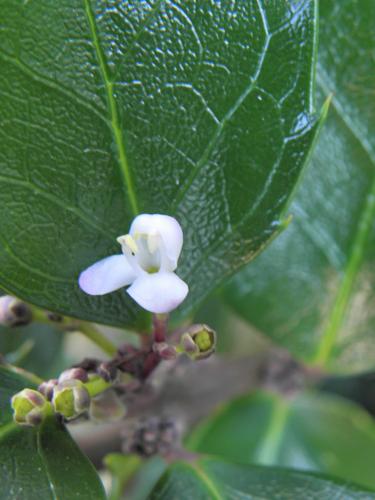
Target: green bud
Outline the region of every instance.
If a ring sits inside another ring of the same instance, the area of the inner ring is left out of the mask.
[[[84,412],[88,410],[90,403],[90,396],[82,381],[72,379],[70,380],[66,380],[56,386],[53,391],[52,403],[55,411],[63,416],[66,420],[70,420],[76,418]]]
[[[13,417],[15,422],[21,425],[35,426],[41,423],[41,422],[50,411],[50,405],[44,396],[39,392],[35,390],[26,388],[14,395],[11,400],[11,404],[13,411]]]
[[[204,359],[210,356],[215,351],[216,345],[216,332],[206,325],[204,323],[190,326],[189,330],[182,335],[180,343],[179,350],[185,353],[195,360]]]

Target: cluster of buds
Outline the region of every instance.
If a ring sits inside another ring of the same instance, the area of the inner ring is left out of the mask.
[[[36,426],[49,415],[57,414],[66,421],[71,421],[83,415],[89,415],[96,420],[120,418],[124,415],[125,411],[123,404],[114,391],[111,384],[96,374],[91,374],[79,366],[64,371],[57,379],[53,379],[43,382],[37,390],[25,389],[14,395],[11,401],[15,422],[22,425]]]
[[[166,456],[179,444],[179,433],[175,423],[173,420],[166,418],[151,417],[140,421],[132,428],[126,429],[123,438],[123,452],[129,454],[136,454],[146,458],[156,455]]]
[[[58,379],[52,379],[42,383],[38,388],[41,393],[50,401],[55,413],[59,414],[67,421],[74,419],[86,412],[90,405],[90,395],[84,384],[88,381],[88,375],[86,371],[80,368],[73,368],[63,371]]]
[[[181,335],[179,344],[175,346],[165,342],[155,342],[153,345],[153,350],[163,359],[168,360],[172,360],[183,354],[188,355],[191,359],[196,360],[206,359],[215,352],[216,344],[216,332],[205,324],[197,324],[193,325]]]

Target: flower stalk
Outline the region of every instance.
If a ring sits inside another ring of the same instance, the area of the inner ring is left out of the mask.
[[[32,316],[32,320],[38,323],[40,323],[52,325],[62,332],[68,332],[77,331],[81,333],[100,348],[112,358],[117,353],[117,347],[91,323],[74,319],[66,316],[56,316],[57,320],[47,312],[33,305],[30,305]]]

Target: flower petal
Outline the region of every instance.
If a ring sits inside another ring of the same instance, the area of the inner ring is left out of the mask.
[[[185,298],[188,292],[188,285],[174,273],[170,272],[160,272],[153,274],[143,274],[137,278],[131,286],[126,290],[129,294],[140,306],[149,311],[155,313],[166,313],[171,311],[177,307]]]
[[[183,233],[180,225],[175,218],[167,215],[157,214],[141,214],[135,218],[130,228],[129,233],[133,236],[137,233],[152,235],[160,234],[164,245],[164,250],[166,253],[170,262],[168,270],[172,271],[177,268],[177,263],[183,244]],[[149,244],[152,246],[155,242],[150,240]]]
[[[97,262],[82,272],[79,277],[79,285],[82,290],[88,294],[93,295],[102,295],[116,290],[132,283],[137,276],[124,255],[114,255],[103,259]]]

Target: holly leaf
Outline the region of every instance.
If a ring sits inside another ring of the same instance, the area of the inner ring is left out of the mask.
[[[338,397],[312,394],[305,394],[289,401],[278,395],[258,392],[237,399],[225,405],[195,429],[188,439],[187,443],[190,449],[197,452],[220,456],[228,460],[249,464],[271,465],[322,473],[360,484],[375,491],[375,480],[373,472],[373,464],[375,460],[375,424],[370,415],[356,405]]]
[[[308,498],[312,500],[320,500],[324,498],[345,498],[345,500],[369,500],[375,498],[375,493],[361,489],[346,482],[341,482],[322,476],[284,469],[235,464],[215,458],[203,458],[189,462],[179,462],[169,467],[154,489],[149,498],[153,500],[170,500],[178,498],[182,500],[194,498],[201,500],[211,499],[216,500],[230,500],[236,498],[276,498],[280,500],[289,500],[295,498]]]
[[[288,229],[257,260],[236,276],[226,292],[226,299],[240,314],[259,330],[304,360],[344,371],[362,370],[374,367],[375,352],[373,343],[375,286],[374,271],[375,235],[373,222],[375,214],[375,141],[373,132],[375,125],[375,107],[373,98],[375,36],[373,28],[375,5],[372,0],[364,0],[360,2],[325,0],[320,4],[320,47],[317,84],[321,96],[333,91],[331,110],[309,168],[290,211],[295,215]]]
[[[33,382],[0,366],[0,478],[1,484],[0,499],[9,500],[16,500],[22,498],[29,500],[67,498],[80,500],[105,499],[104,490],[100,480],[93,466],[78,448],[63,425],[53,418],[46,419],[39,427],[21,427],[13,422],[10,400],[15,393],[26,387],[34,388]]]
[[[115,238],[127,232],[133,216],[141,212],[166,213],[175,216],[184,228],[185,244],[178,273],[189,283],[190,293],[182,312],[186,313],[236,269],[253,258],[280,229],[284,211],[300,175],[318,128],[313,112],[312,94],[316,40],[316,1],[308,0],[297,2],[270,2],[251,0],[238,4],[200,1],[103,2],[63,0],[3,0],[1,9],[0,56],[1,63],[0,94],[2,117],[0,156],[0,205],[0,286],[22,298],[51,310],[103,323],[133,326],[145,323],[133,301],[122,291],[103,297],[89,297],[78,289],[77,280],[80,271],[101,258],[120,251]]]

